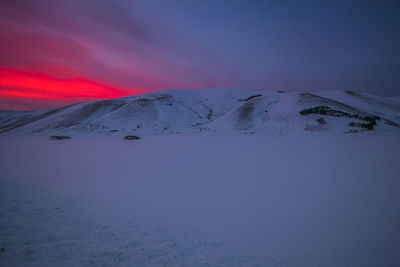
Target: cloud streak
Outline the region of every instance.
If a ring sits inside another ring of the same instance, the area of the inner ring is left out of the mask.
[[[374,93],[396,94],[400,81],[398,73],[400,59],[397,47],[400,43],[395,30],[399,23],[393,23],[394,14],[390,5],[373,5],[368,2],[361,7],[351,1],[330,3],[328,7],[307,1],[301,5],[294,1],[255,1],[250,4],[245,1],[215,1],[69,0],[17,0],[19,1],[0,1],[0,67],[1,71],[0,92],[0,108],[8,108],[12,106],[10,99],[23,99],[24,103],[29,103],[28,93],[32,95],[30,104],[25,107],[46,108],[58,103],[73,103],[85,97],[104,98],[167,89],[192,89],[222,86],[234,86],[255,89],[313,90],[326,89],[348,89],[361,90],[370,89]],[[45,77],[50,85],[41,84],[43,92],[22,79]],[[10,73],[20,73],[18,86],[7,85]],[[94,88],[89,94],[83,85],[73,81],[83,81],[99,87],[97,92]],[[51,94],[53,99],[39,102],[39,97]],[[378,70],[384,70],[371,73],[371,66]],[[107,94],[103,88],[110,88],[111,94]],[[15,107],[24,108],[22,102]]]
[[[0,24],[2,37],[0,43],[1,74],[0,91],[0,98],[15,97],[34,98],[63,98],[67,96],[74,102],[74,94],[77,99],[83,97],[106,98],[176,87],[193,87],[196,78],[189,75],[197,69],[189,66],[192,58],[184,49],[180,49],[175,41],[180,42],[166,27],[159,25],[144,24],[134,17],[137,11],[133,5],[110,1],[46,1],[24,0],[2,4]],[[110,94],[106,92],[105,88],[110,89]],[[15,82],[10,85],[10,78]]]

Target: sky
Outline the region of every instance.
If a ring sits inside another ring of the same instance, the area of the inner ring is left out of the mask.
[[[259,90],[311,91],[330,90],[350,90],[363,91],[383,96],[400,96],[400,20],[398,16],[399,4],[394,1],[341,1],[242,0],[186,0],[1,0],[0,5],[0,109],[45,109],[85,101],[121,97],[166,89],[195,89],[228,86]]]

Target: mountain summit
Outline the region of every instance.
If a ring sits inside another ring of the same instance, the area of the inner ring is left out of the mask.
[[[116,99],[81,103],[44,111],[0,111],[0,135],[27,134],[65,134],[81,136],[99,135],[137,134],[142,136],[151,135],[191,133],[211,133],[262,134],[271,135],[307,132],[360,133],[372,130],[376,132],[400,132],[400,102],[398,98],[380,97],[365,93],[349,91],[301,92],[261,91],[253,91],[227,87],[196,90],[169,90]]]

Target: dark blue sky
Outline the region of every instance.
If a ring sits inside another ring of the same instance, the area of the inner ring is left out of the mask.
[[[380,95],[400,95],[400,21],[398,17],[399,5],[396,1],[223,1],[125,0],[6,0],[0,2],[0,69],[1,73],[0,106],[24,108],[25,103],[48,103],[43,98],[54,99],[53,106],[94,97],[97,86],[101,87],[96,97],[105,98],[166,89],[194,89],[207,87],[232,86],[249,89],[298,91],[303,90],[357,90],[370,92]],[[81,90],[82,81],[92,83],[89,89]],[[66,83],[80,81],[64,90]],[[73,90],[80,91],[79,98],[73,94]],[[38,89],[39,85],[45,84],[43,91]]]
[[[155,3],[146,1],[145,8],[149,17],[166,25],[188,40],[210,53],[204,60],[221,68],[222,76],[226,75],[232,79],[232,84],[241,87],[265,88],[269,89],[306,90],[344,89],[366,90],[385,95],[391,95],[400,93],[400,52],[400,21],[398,13],[400,7],[396,2],[374,1],[174,1],[162,1]]]

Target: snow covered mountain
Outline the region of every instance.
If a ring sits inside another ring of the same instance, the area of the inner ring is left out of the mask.
[[[243,134],[265,134],[269,135],[308,132],[358,133],[370,131],[364,126],[371,122],[363,118],[374,117],[374,132],[395,132],[400,133],[400,101],[398,97],[380,97],[365,93],[349,91],[329,91],[308,93],[304,92],[281,92],[271,91],[265,92],[245,90],[234,88],[213,88],[198,90],[173,90],[156,92],[116,99],[81,103],[54,109],[42,111],[0,111],[0,135],[28,134],[109,135],[134,134],[139,136],[166,134],[197,133],[212,133],[217,132]],[[323,106],[323,109],[311,110],[306,114],[301,115],[300,111]]]

